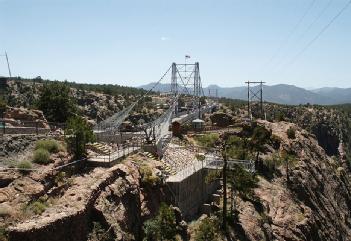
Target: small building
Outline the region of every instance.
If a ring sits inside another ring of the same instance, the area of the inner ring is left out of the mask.
[[[206,122],[200,119],[196,119],[192,121],[192,126],[194,130],[202,130],[204,127],[205,123]]]

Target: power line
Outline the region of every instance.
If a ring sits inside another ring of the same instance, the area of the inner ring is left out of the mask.
[[[349,0],[338,12],[320,31],[316,34],[314,38],[313,38],[303,47],[301,51],[296,54],[286,65],[288,66],[294,63],[315,41],[319,39],[322,34],[329,28],[344,11],[348,8],[351,3],[351,0]]]
[[[307,28],[299,37],[297,42],[304,37],[307,32],[309,32],[309,31],[312,27],[323,15],[326,11],[331,5],[331,4],[333,1],[334,0],[329,0],[327,4],[325,6],[315,18]]]
[[[302,33],[300,34],[295,43],[291,49],[293,49],[298,46],[298,44],[309,31],[318,20],[322,17],[325,12],[330,6],[333,1],[334,0],[329,0],[327,4],[324,7],[319,13]],[[281,58],[282,60],[279,67],[279,63],[275,69],[275,71],[277,71],[283,67],[286,63],[286,59],[288,59],[288,53],[287,53]],[[285,64],[284,62],[285,60]]]
[[[273,55],[267,62],[265,65],[266,66],[270,64],[270,63],[274,61],[281,51],[286,45],[289,41],[293,35],[305,18],[309,12],[312,8],[316,1],[317,0],[312,0],[303,14],[299,19],[298,21],[289,33],[284,39],[276,51]]]

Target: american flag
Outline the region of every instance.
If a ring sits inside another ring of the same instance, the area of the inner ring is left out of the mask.
[[[190,58],[190,55],[185,55],[185,58]]]

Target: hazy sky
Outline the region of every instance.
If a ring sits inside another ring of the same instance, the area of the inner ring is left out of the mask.
[[[292,84],[304,87],[336,86],[341,87],[351,87],[351,6],[345,10],[321,36],[301,54],[302,50],[328,23],[349,0],[222,0],[180,0],[176,1],[162,0],[127,0],[123,1],[103,0],[0,0],[0,52],[7,51],[9,55],[13,74],[24,77],[36,77],[92,83],[110,83],[136,86],[158,80],[172,62],[184,63],[184,54],[189,54],[192,62],[199,61],[203,85],[216,84],[223,86],[241,86],[245,80],[262,80],[271,85],[279,83]],[[5,59],[0,58],[0,75],[7,75]]]

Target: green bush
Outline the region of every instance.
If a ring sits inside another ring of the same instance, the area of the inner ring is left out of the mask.
[[[8,237],[6,229],[4,226],[0,226],[0,241],[7,241],[8,239]]]
[[[22,161],[17,164],[17,168],[23,169],[19,171],[23,172],[21,173],[27,173],[31,171],[29,170],[25,170],[27,169],[31,169],[32,167],[32,166],[31,162],[27,161]]]
[[[159,210],[158,215],[154,218],[146,221],[143,226],[145,237],[144,236],[144,241],[152,241],[167,240],[171,241],[175,240],[175,237],[177,233],[177,229],[176,220],[175,214],[172,208],[163,203],[162,203]]]
[[[144,183],[148,184],[152,186],[156,185],[160,180],[158,176],[153,175],[152,169],[148,166],[147,165],[143,165],[140,167],[140,171],[142,179],[142,183]]]
[[[66,173],[62,171],[61,171],[55,176],[54,181],[56,185],[59,185],[64,184],[67,179],[66,177]]]
[[[42,214],[45,210],[47,207],[44,203],[36,201],[36,202],[33,203],[31,208],[34,213],[38,215]]]
[[[46,202],[43,198],[39,198],[38,200],[31,203],[25,208],[28,210],[29,210],[35,214],[38,215],[42,214],[46,209],[48,206]]]
[[[201,154],[197,154],[195,155],[198,161],[204,161],[206,159],[205,155]]]
[[[207,217],[206,218],[202,220],[197,231],[196,232],[195,237],[195,241],[201,241],[218,240],[218,239],[220,235],[220,227],[219,222],[217,218],[213,218]]]
[[[287,135],[289,139],[295,139],[296,137],[296,132],[294,128],[290,127],[287,131]]]
[[[93,226],[91,231],[89,235],[88,236],[88,240],[92,240],[107,241],[114,240],[110,232],[103,227],[103,225],[98,222],[93,222]]]
[[[60,149],[60,147],[59,143],[55,140],[50,139],[48,140],[40,140],[36,142],[35,150],[36,149],[44,149],[51,153],[57,153]]]
[[[210,147],[214,147],[216,143],[219,139],[219,135],[215,133],[211,133],[209,134],[205,134],[200,136],[196,136],[195,139],[199,145],[205,147],[209,148]]]
[[[46,164],[50,163],[50,154],[46,149],[40,148],[36,150],[35,150],[33,158],[33,162],[39,164]]]
[[[243,160],[248,158],[248,144],[246,139],[235,136],[230,136],[227,142],[227,146],[226,153],[229,158],[239,159]]]

